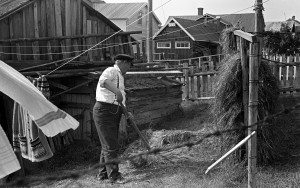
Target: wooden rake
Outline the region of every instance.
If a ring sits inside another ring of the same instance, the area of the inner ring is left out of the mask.
[[[138,134],[139,135],[141,139],[148,151],[151,149],[147,141],[143,135],[138,128],[132,116],[130,116],[125,106],[121,103],[119,103],[123,110],[123,112],[127,121],[134,129]]]

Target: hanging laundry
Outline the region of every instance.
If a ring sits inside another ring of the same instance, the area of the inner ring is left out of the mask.
[[[21,169],[21,167],[17,158],[13,150],[5,133],[0,124],[0,126],[0,167],[0,179],[20,169]]]
[[[53,104],[49,101],[46,98],[29,80],[17,71],[2,61],[0,61],[0,91],[7,95],[18,103],[25,109],[27,110],[31,118],[47,137],[52,137],[69,129],[75,129],[79,126],[79,122],[71,116],[58,108]]]
[[[39,91],[41,91],[44,96],[48,99],[50,98],[50,93],[49,84],[45,76],[43,75],[39,77],[36,82],[37,85],[35,86],[37,87]]]
[[[17,102],[14,103],[12,128],[13,130],[13,147],[15,152],[20,152],[22,157],[27,159],[33,162],[39,162],[51,158],[53,154],[46,138],[44,134],[39,129],[34,122],[30,117],[27,110],[23,109]]]

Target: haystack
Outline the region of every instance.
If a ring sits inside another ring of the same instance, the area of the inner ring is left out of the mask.
[[[220,65],[217,77],[215,95],[215,101],[214,110],[217,121],[217,125],[220,130],[239,128],[245,124],[243,124],[244,118],[242,80],[242,70],[240,53],[236,51],[233,47],[232,33],[234,29],[228,29],[223,32],[222,40],[223,38],[223,50],[226,55]],[[280,157],[285,148],[282,144],[282,140],[284,137],[281,126],[274,122],[268,122],[271,126],[263,126],[259,125],[257,133],[258,137],[257,139],[258,147],[257,155],[258,159],[258,164],[261,165],[270,164]],[[268,64],[264,62],[260,62],[259,69],[259,82],[260,80],[258,95],[258,120],[261,120],[268,115],[275,113],[275,111],[279,95],[279,82],[273,74]],[[241,130],[223,136],[222,148],[224,152],[230,149],[246,136],[246,130]],[[245,147],[237,151],[230,161],[235,163],[243,161],[246,155]]]

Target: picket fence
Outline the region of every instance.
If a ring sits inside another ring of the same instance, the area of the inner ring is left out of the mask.
[[[167,60],[163,62],[165,70],[180,70],[183,72],[183,76],[176,77],[176,81],[177,80],[184,84],[182,88],[183,94],[183,100],[189,99],[192,100],[207,99],[214,98],[214,93],[215,79],[217,72],[217,68],[221,61],[224,56],[223,54],[216,54],[218,55],[204,56],[181,60]],[[263,60],[268,62],[272,70],[273,74],[277,77],[279,81],[279,85],[281,94],[300,94],[300,54],[295,54],[294,56],[276,55],[271,55],[263,54]]]
[[[300,54],[295,54],[294,56],[290,55],[291,56],[279,55],[263,55],[264,60],[267,60],[272,69],[273,74],[279,79],[280,85],[280,90],[281,94],[299,94],[300,90]]]

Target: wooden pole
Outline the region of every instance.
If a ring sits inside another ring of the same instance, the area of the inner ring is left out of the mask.
[[[258,76],[259,64],[261,56],[262,39],[258,37],[258,42],[254,42],[250,44],[250,54],[249,77],[249,101],[248,112],[249,114],[248,125],[252,125],[257,122],[258,110]],[[256,178],[257,170],[257,135],[254,135],[252,139],[248,143],[248,188],[256,188],[257,186]],[[263,8],[262,0],[255,0],[255,33],[261,33],[264,29],[264,21],[262,12]],[[248,129],[248,135],[250,135],[253,131],[257,131],[257,126],[254,126]]]
[[[244,126],[248,126],[248,110],[249,92],[249,64],[247,60],[247,54],[246,41],[241,36],[239,41],[240,43],[241,62],[242,70],[242,82],[243,96],[243,100],[244,118]],[[247,129],[245,132],[245,135],[247,135]]]
[[[228,157],[229,155],[239,148],[249,140],[252,136],[256,135],[255,133],[257,132],[252,132],[251,134],[246,137],[236,145],[230,150],[226,153],[219,159],[211,165],[209,166],[205,172],[206,175],[212,168],[213,168],[218,164]]]
[[[250,46],[250,55],[249,76],[249,89],[248,118],[248,125],[252,125],[256,123],[257,121],[257,117],[258,113],[257,109],[258,103],[258,55],[257,57],[259,47],[258,43],[251,43]],[[256,167],[257,155],[257,136],[255,135],[248,143],[248,188],[256,188],[256,175],[257,171]],[[248,129],[248,135],[252,132],[257,130],[257,126],[253,126]]]
[[[153,39],[152,41],[153,33],[153,22],[152,5],[152,0],[148,0],[148,25],[147,29],[148,33],[148,43],[147,41],[148,47],[147,46],[148,55],[148,63],[153,62]]]

